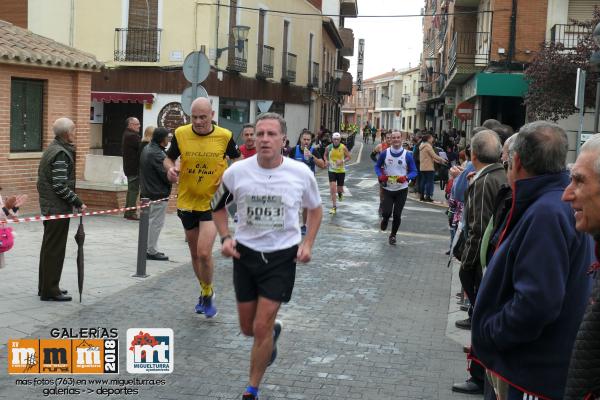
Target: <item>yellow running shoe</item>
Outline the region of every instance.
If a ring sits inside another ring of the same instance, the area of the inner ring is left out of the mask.
[[[329,212],[330,215],[335,215],[336,213],[336,207],[332,207]]]

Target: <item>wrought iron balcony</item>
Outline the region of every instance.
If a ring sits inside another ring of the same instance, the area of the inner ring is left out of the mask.
[[[296,78],[296,65],[297,57],[295,54],[287,52],[283,54],[283,62],[284,60],[282,75],[282,80],[288,83],[295,82]]]
[[[490,58],[491,38],[491,33],[487,32],[455,32],[452,43],[450,47],[448,59],[448,71],[451,76],[458,65],[466,65],[476,67],[485,67],[488,63]]]
[[[274,48],[270,46],[258,44],[258,57],[259,63],[258,68],[257,77],[265,79],[266,78],[272,78],[274,71]]]
[[[576,48],[580,40],[585,36],[591,34],[590,27],[571,24],[555,24],[551,29],[551,42],[557,44],[562,44],[565,50],[572,50]]]
[[[160,51],[161,29],[127,28],[115,28],[114,58],[115,61],[153,62],[160,61]]]

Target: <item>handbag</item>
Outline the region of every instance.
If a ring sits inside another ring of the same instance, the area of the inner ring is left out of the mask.
[[[13,248],[14,243],[14,239],[13,232],[11,227],[4,226],[0,226],[0,253],[3,253],[8,251]]]

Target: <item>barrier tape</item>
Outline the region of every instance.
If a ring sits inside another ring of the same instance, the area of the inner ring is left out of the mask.
[[[88,211],[76,213],[41,216],[41,215],[30,217],[6,217],[0,218],[0,223],[10,223],[17,224],[15,223],[33,222],[64,219],[73,218],[77,218],[83,216],[88,216],[112,214],[127,211],[136,210],[149,207],[152,204],[169,200],[177,197],[176,195],[148,202],[145,206],[141,204],[136,206],[119,208],[107,210],[93,211]]]

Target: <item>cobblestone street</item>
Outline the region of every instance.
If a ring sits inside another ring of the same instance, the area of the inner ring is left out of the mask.
[[[367,156],[370,146],[366,144],[362,150],[362,162],[349,167],[347,196],[334,217],[327,215],[328,205],[326,174],[320,173],[318,178],[325,207],[325,215],[312,262],[299,267],[292,301],[282,307],[280,315],[284,328],[279,344],[279,358],[268,370],[261,391],[261,399],[466,399],[450,391],[451,383],[465,379],[465,359],[461,345],[446,336],[451,290],[451,271],[446,268],[447,224],[442,208],[429,206],[408,200],[396,247],[388,246],[387,235],[377,230],[378,188]],[[197,299],[198,286],[188,263],[111,294],[48,323],[31,334],[32,339],[49,337],[50,328],[114,327],[119,329],[121,350],[120,379],[136,378],[125,371],[125,333],[128,328],[139,327],[173,328],[174,334],[175,369],[172,374],[159,376],[167,381],[165,386],[140,387],[139,399],[238,399],[246,384],[251,340],[239,333],[231,276],[231,262],[217,255],[215,277],[219,315],[210,321],[192,311]],[[15,385],[15,379],[23,376],[7,376],[4,367],[0,381],[0,399],[33,399],[42,397],[42,387],[23,387]],[[180,248],[181,254],[175,255],[178,259],[186,259],[186,249]],[[2,350],[0,362],[7,363],[6,352]],[[360,142],[354,152],[355,158],[362,146]],[[137,377],[152,378],[157,376],[139,375]],[[173,224],[173,232],[180,228]],[[72,398],[89,398],[81,395]]]

